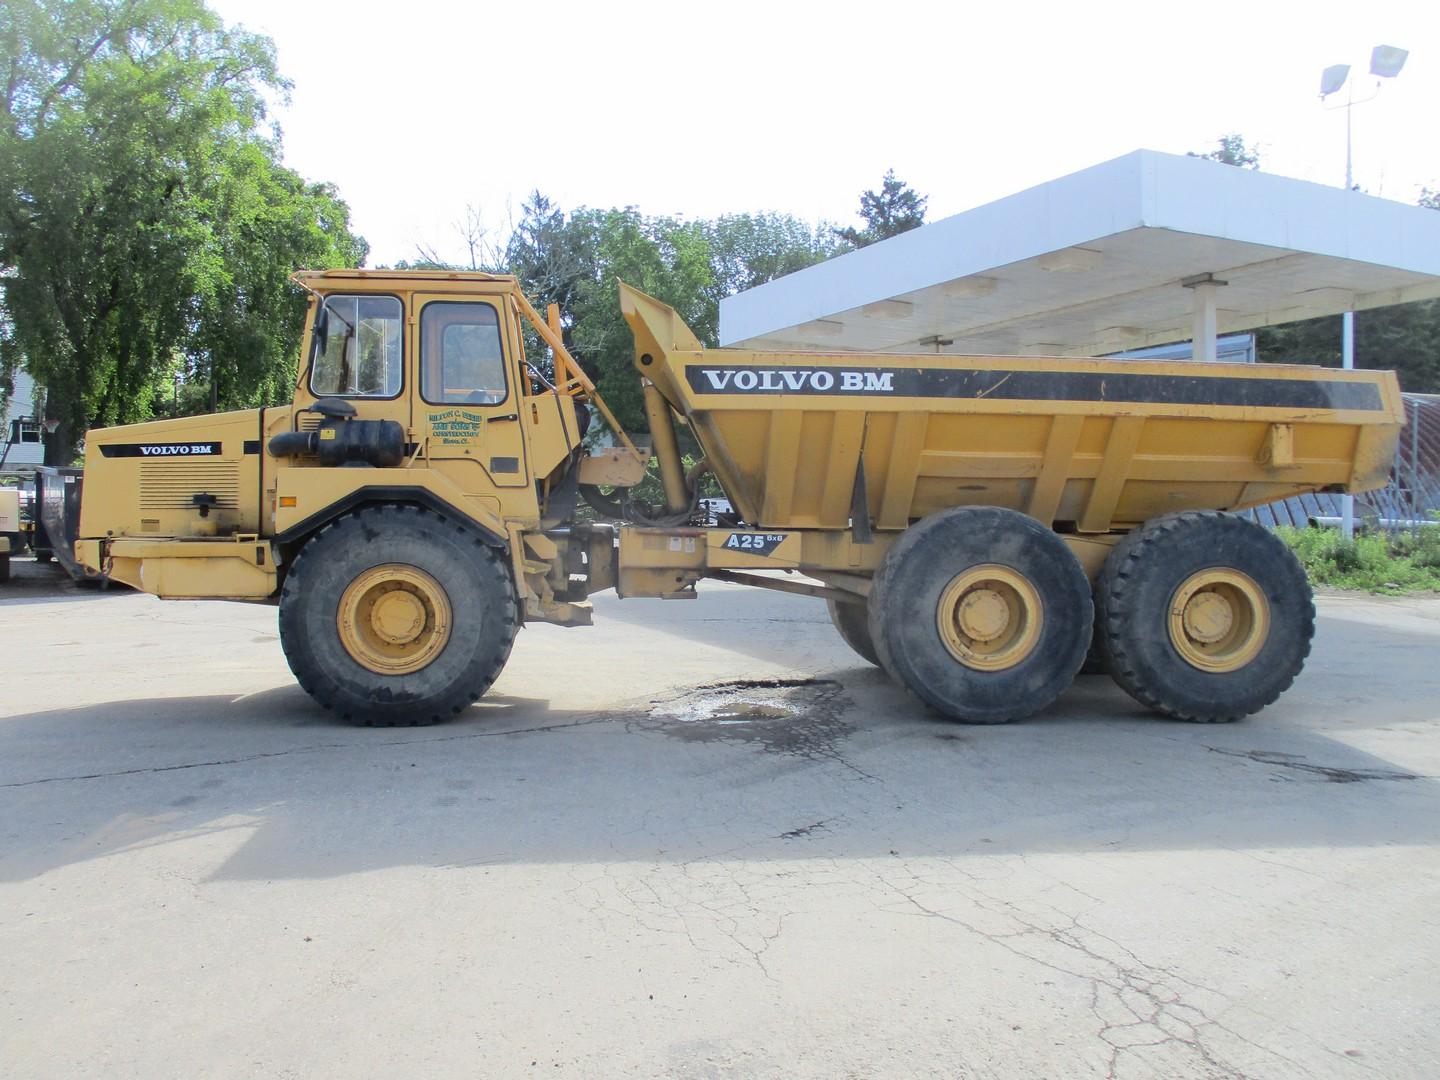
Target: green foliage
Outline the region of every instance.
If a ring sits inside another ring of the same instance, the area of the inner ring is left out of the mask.
[[[1344,540],[1338,529],[1279,527],[1275,532],[1299,558],[1313,584],[1393,595],[1414,592],[1440,592],[1440,526],[1390,534],[1357,534],[1351,541]]]
[[[927,197],[920,196],[904,182],[895,177],[894,170],[890,169],[884,175],[880,191],[867,190],[861,194],[859,215],[866,223],[865,228],[858,230],[852,227],[834,230],[835,237],[856,248],[861,248],[918,227],[923,224]]]
[[[551,302],[559,306],[563,340],[628,431],[646,432],[640,384],[633,366],[633,339],[617,305],[618,282],[623,281],[673,306],[707,345],[717,344],[719,300],[726,296],[820,261],[840,250],[827,225],[814,227],[780,214],[729,215],[710,221],[687,222],[673,217],[647,217],[634,208],[603,210],[583,208],[567,213],[537,190],[525,203],[520,220],[503,248],[503,270],[515,274],[541,314]],[[534,335],[526,335],[526,355],[548,376],[548,364],[536,360],[545,354]]]
[[[1187,156],[1201,158],[1237,167],[1259,170],[1260,163],[1259,146],[1247,145],[1239,133],[1231,133],[1221,136],[1217,141],[1217,149],[1204,153],[1188,152]]]
[[[269,39],[225,26],[200,0],[10,0],[0,13],[0,67],[6,74],[0,106],[0,266],[7,268],[0,300],[0,370],[23,365],[46,389],[47,413],[61,425],[46,447],[47,462],[68,462],[86,427],[146,419],[175,394],[171,379],[179,365],[189,379],[210,382],[213,402],[225,407],[286,396],[304,302],[284,279],[297,265],[350,265],[364,258],[364,244],[348,232],[348,212],[330,187],[308,184],[280,164],[277,140],[262,131],[265,94],[286,92]]]
[[[1396,370],[1403,390],[1414,393],[1440,393],[1440,300],[1426,300],[1355,312],[1355,364],[1358,368]],[[1341,316],[1335,315],[1256,329],[1257,351],[1261,362],[1313,364],[1331,367],[1341,366]]]
[[[633,366],[633,339],[617,303],[618,282],[623,281],[673,306],[704,342],[714,345],[719,312],[708,300],[713,279],[704,227],[667,218],[646,218],[633,208],[621,210],[579,212],[580,227],[593,230],[596,247],[596,273],[579,284],[571,313],[574,354],[592,375],[600,392],[624,427],[633,431],[647,431],[640,388]]]
[[[752,288],[802,269],[843,252],[845,245],[835,237],[834,229],[826,225],[812,226],[789,215],[773,213],[726,215],[702,224],[711,249],[714,303],[718,312],[719,299]]]

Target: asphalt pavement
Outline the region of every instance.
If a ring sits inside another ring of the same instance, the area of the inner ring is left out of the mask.
[[[1280,704],[1241,724],[1195,727],[1147,714],[1104,677],[1084,677],[1046,714],[1011,726],[974,728],[938,720],[840,643],[820,602],[709,582],[692,602],[598,599],[594,629],[526,628],[490,697],[449,725],[407,730],[351,729],[317,708],[293,682],[278,645],[274,608],[75,589],[36,564],[16,561],[16,581],[0,588],[0,1061],[9,1077],[230,1077],[1431,1077],[1440,1069],[1440,601],[1322,596],[1317,643],[1306,673]]]

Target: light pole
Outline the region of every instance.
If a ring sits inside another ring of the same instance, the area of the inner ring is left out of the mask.
[[[1369,70],[1376,78],[1375,90],[1367,97],[1356,100],[1354,96],[1354,80],[1349,79],[1350,68],[1348,64],[1331,65],[1322,71],[1320,93],[1322,102],[1348,84],[1346,102],[1328,108],[1344,108],[1346,117],[1346,159],[1345,188],[1347,192],[1353,190],[1352,111],[1354,106],[1374,99],[1379,93],[1383,79],[1397,77],[1408,58],[1408,50],[1388,45],[1377,45],[1372,49]],[[1354,368],[1354,316],[1353,305],[1342,314],[1342,368],[1349,369]],[[1347,540],[1353,538],[1354,526],[1354,497],[1347,493],[1342,498],[1342,535]]]

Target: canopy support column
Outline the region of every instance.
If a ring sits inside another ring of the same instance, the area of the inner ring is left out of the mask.
[[[1192,360],[1214,362],[1217,358],[1217,305],[1216,296],[1218,287],[1226,285],[1226,281],[1216,279],[1212,272],[1183,278],[1181,285],[1192,290],[1194,310],[1192,336]]]

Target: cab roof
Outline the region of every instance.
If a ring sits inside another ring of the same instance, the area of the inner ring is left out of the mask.
[[[300,270],[290,276],[298,283],[314,288],[333,283],[353,283],[358,281],[377,282],[401,281],[408,282],[446,282],[467,281],[496,283],[513,286],[518,284],[517,278],[512,275],[493,274],[477,271],[430,269],[330,269],[326,270]]]

